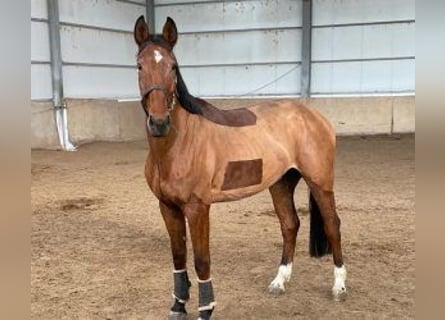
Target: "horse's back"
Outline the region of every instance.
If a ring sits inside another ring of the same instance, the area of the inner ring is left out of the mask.
[[[281,131],[285,131],[289,139],[293,141],[298,140],[300,149],[304,146],[299,144],[311,143],[316,145],[329,143],[335,147],[335,131],[332,125],[319,111],[312,107],[307,106],[304,102],[298,99],[285,99],[276,101],[263,103],[246,108],[255,113],[257,117],[257,125],[267,131],[272,130],[277,134]]]
[[[307,107],[301,100],[295,99],[286,99],[269,102],[270,101],[248,107],[225,110],[219,108],[202,99],[197,99],[201,107],[203,117],[216,124],[228,127],[244,127],[257,125],[261,127],[263,125],[269,126],[274,124],[291,126],[298,128],[295,124],[302,120],[315,128],[312,129],[333,133],[333,129],[330,123],[315,109]]]

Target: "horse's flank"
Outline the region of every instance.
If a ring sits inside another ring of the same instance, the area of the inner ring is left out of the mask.
[[[209,119],[201,114],[192,114],[177,104],[172,113],[172,129],[166,138],[149,138],[150,151],[146,162],[146,175],[149,186],[159,199],[177,204],[187,203],[195,197],[208,204],[215,202],[237,200],[257,193],[273,185],[291,167],[303,172],[315,173],[304,178],[332,192],[333,168],[324,164],[333,162],[335,136],[332,127],[318,112],[305,106],[297,100],[284,100],[250,107],[241,112],[254,114],[255,122],[240,126],[223,125]],[[316,159],[326,159],[324,163]]]

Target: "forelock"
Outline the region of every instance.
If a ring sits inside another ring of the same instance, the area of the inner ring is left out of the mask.
[[[172,48],[168,42],[160,35],[154,35],[150,37],[149,40],[142,44],[139,49],[138,54],[139,55],[145,48],[151,44],[154,44],[159,46],[169,51],[170,53],[172,50]]]

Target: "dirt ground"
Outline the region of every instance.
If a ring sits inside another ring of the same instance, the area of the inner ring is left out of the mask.
[[[211,213],[212,278],[218,304],[213,319],[414,319],[415,267],[414,212],[415,180],[414,153],[414,136],[398,137],[373,137],[339,138],[336,163],[336,195],[339,214],[342,220],[343,251],[348,272],[348,296],[346,302],[334,302],[329,295],[334,277],[331,257],[315,259],[308,256],[308,235],[307,188],[302,180],[297,188],[296,201],[302,224],[299,232],[293,275],[285,294],[274,297],[267,292],[267,286],[275,275],[281,255],[281,232],[267,191],[240,201],[213,205]],[[32,243],[31,310],[33,319],[165,319],[171,304],[172,268],[168,237],[154,197],[150,192],[143,176],[146,153],[146,142],[129,143],[97,143],[81,146],[78,152],[32,151]],[[188,309],[190,319],[197,318],[197,287],[190,249],[189,268],[193,284]]]

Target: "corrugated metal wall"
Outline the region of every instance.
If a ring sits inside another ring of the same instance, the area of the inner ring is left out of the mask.
[[[167,15],[173,17],[177,23],[180,34],[176,51],[186,81],[191,92],[199,96],[270,95],[294,95],[299,93],[301,50],[301,0],[261,0],[239,1],[184,1],[156,0],[156,28],[160,31]],[[263,88],[262,87],[280,76],[279,80]]]
[[[48,100],[52,98],[51,81],[50,56],[49,41],[47,17],[47,4],[46,0],[32,0],[31,3],[31,98],[34,100]]]
[[[415,92],[415,0],[313,0],[312,37],[312,76],[311,87],[312,95],[321,94],[328,94],[404,93]]]
[[[242,1],[192,0],[155,0],[157,32],[161,30],[166,16],[174,17],[181,35],[175,50],[190,91],[199,96],[220,96],[299,95],[300,89],[302,0],[246,0]],[[414,92],[414,0],[313,0],[312,76],[311,85],[313,94],[347,94]],[[137,97],[137,75],[134,65],[136,49],[133,40],[132,31],[136,18],[145,12],[145,0],[60,0],[61,39],[65,93],[66,98],[114,98]],[[51,98],[51,87],[46,0],[31,0],[32,8],[31,30],[32,38],[31,66],[32,100],[46,100]]]
[[[132,33],[135,21],[140,15],[145,14],[145,0],[121,1],[97,0],[59,0],[61,29],[61,45],[63,65],[64,89],[65,96],[71,98],[111,98],[138,97],[137,75],[135,64],[136,47],[134,43]],[[31,68],[32,100],[51,99],[50,56],[49,51],[46,0],[31,0],[31,20],[32,39],[31,54],[32,64]]]

